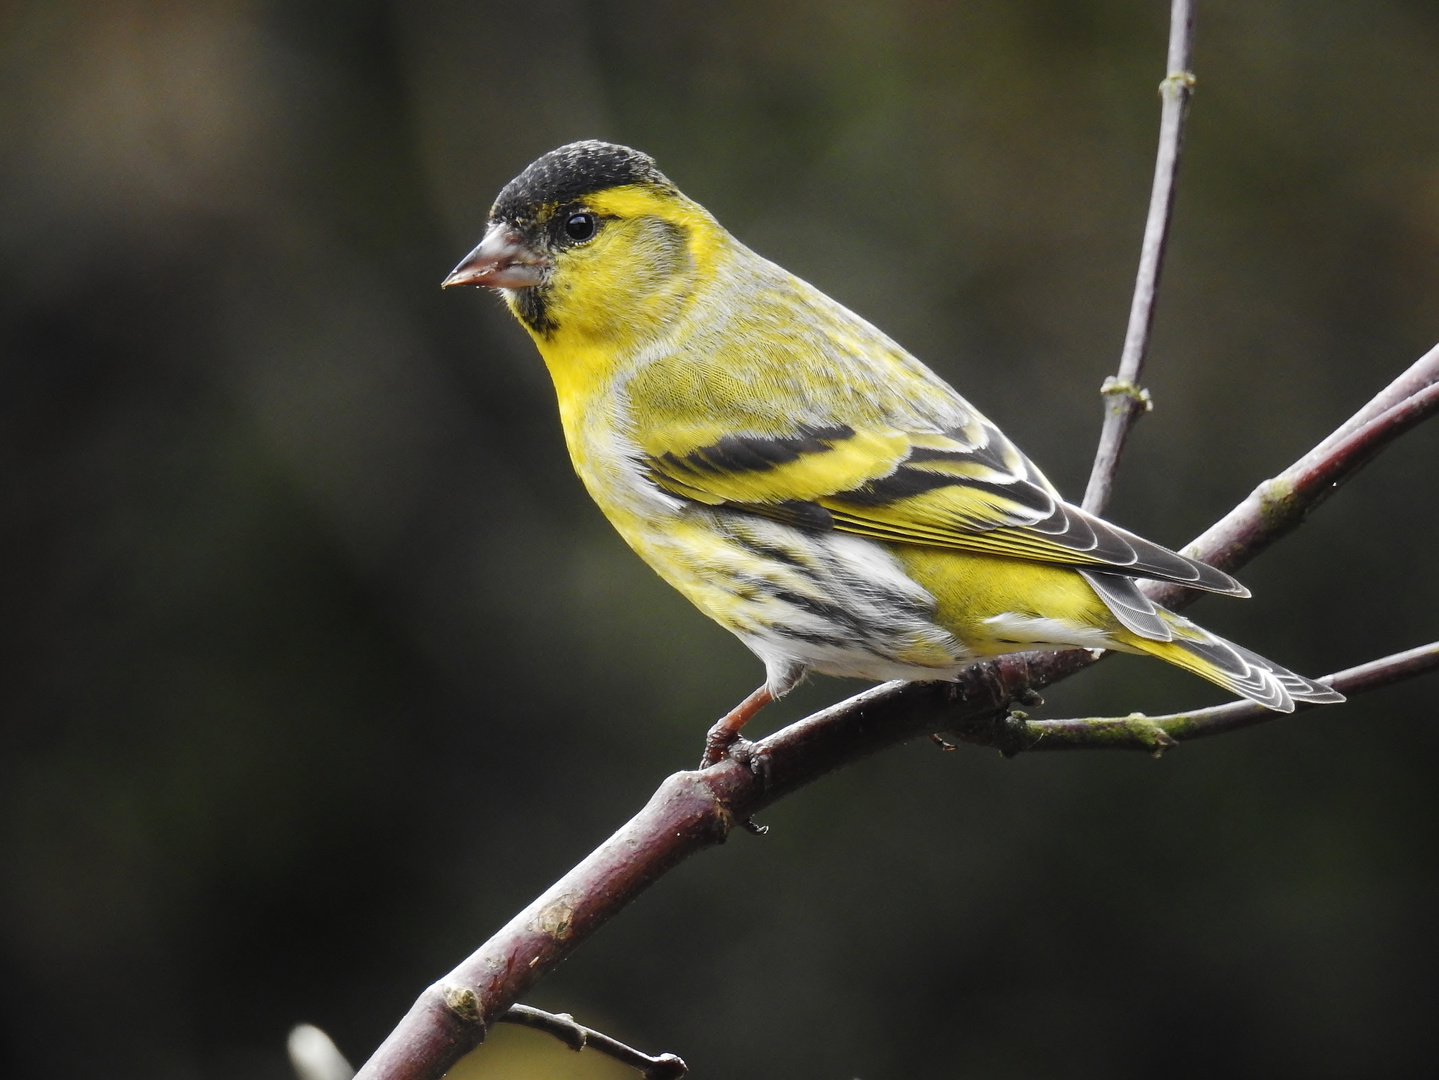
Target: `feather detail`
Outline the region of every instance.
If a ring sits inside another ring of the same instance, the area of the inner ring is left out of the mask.
[[[1160,614],[1158,607],[1140,591],[1133,578],[1091,571],[1080,571],[1081,576],[1086,580],[1121,624],[1140,637],[1156,641],[1171,641],[1174,633]]]
[[[1170,628],[1173,636],[1171,641],[1155,641],[1139,638],[1129,643],[1139,651],[1168,661],[1261,705],[1279,712],[1293,712],[1296,701],[1327,704],[1345,701],[1344,696],[1333,688],[1295,673],[1253,652],[1208,631],[1187,619],[1161,608],[1158,612]]]
[[[1067,503],[997,429],[985,422],[968,430],[922,433],[856,429],[852,424],[796,427],[784,435],[732,434],[705,446],[688,448],[676,437],[645,441],[674,447],[645,457],[644,468],[652,482],[669,493],[712,506],[726,506],[800,524],[805,516],[797,506],[812,504],[808,517],[838,530],[892,542],[931,545],[1154,578],[1228,595],[1247,596],[1249,592],[1229,575],[1137,536]],[[1163,633],[1150,611],[1115,584],[1107,593],[1153,634]]]

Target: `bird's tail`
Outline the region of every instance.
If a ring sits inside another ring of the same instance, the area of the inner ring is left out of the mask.
[[[1130,640],[1137,649],[1180,667],[1268,708],[1281,712],[1293,712],[1296,702],[1333,703],[1345,701],[1344,696],[1330,687],[1297,674],[1240,646],[1228,641],[1165,609],[1157,611],[1173,635],[1170,641],[1151,640],[1134,635]]]

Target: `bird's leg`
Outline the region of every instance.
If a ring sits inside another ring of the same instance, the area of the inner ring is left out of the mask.
[[[740,737],[740,730],[762,708],[773,701],[774,697],[766,683],[755,690],[726,715],[714,724],[707,734],[705,750],[700,767],[706,768],[717,763],[724,757],[726,752]]]

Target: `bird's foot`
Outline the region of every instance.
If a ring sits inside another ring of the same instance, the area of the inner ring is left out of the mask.
[[[758,780],[763,791],[768,791],[771,783],[772,753],[770,749],[736,734],[732,738],[729,744],[721,753],[721,758],[726,757],[747,768]],[[747,817],[740,822],[740,826],[753,835],[765,835],[769,830],[769,826],[756,823],[753,819]]]
[[[700,766],[702,770],[720,762],[740,738],[740,730],[757,712],[775,699],[766,685],[762,685],[748,696],[725,716],[715,723],[707,734],[704,754]]]
[[[762,790],[768,790],[772,779],[773,754],[770,748],[738,736],[727,750],[726,756],[745,766],[760,782]]]
[[[723,730],[722,721],[712,727],[706,737],[704,751],[699,768],[705,769],[717,764],[730,754],[731,750],[747,741],[736,731]]]

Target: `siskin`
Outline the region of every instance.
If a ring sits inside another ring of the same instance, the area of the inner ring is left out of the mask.
[[[991,423],[930,370],[876,328],[805,282],[746,248],[666,178],[647,155],[619,145],[583,140],[544,154],[504,187],[491,210],[484,238],[443,283],[495,287],[535,342],[556,388],[563,429],[577,474],[622,537],[658,574],[748,646],[765,663],[766,682],[712,729],[703,763],[717,762],[753,713],[812,672],[874,680],[950,679],[974,659],[1024,649],[1110,649],[1158,657],[1276,711],[1293,711],[1295,701],[1338,702],[1342,695],[1231,643],[1148,600],[1135,581],[1146,577],[1242,598],[1248,591],[1226,573],[1137,537],[1066,502],[1040,471]]]

